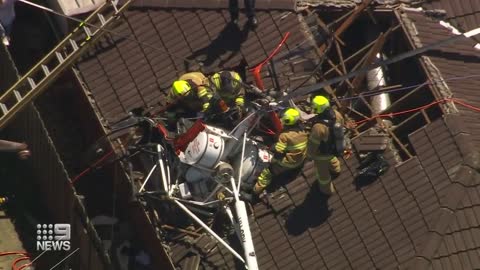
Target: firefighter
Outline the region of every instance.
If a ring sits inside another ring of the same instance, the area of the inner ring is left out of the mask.
[[[244,0],[244,5],[248,19],[249,26],[253,28],[257,27],[258,23],[258,21],[255,15],[255,0]],[[238,0],[229,0],[229,10],[231,18],[231,22],[238,25],[239,9],[238,4]]]
[[[338,175],[341,171],[340,161],[337,157],[344,153],[343,150],[336,149],[342,147],[336,145],[343,143],[343,133],[337,136],[333,129],[338,127],[343,130],[344,120],[341,114],[332,108],[327,98],[323,96],[315,96],[311,101],[311,106],[313,113],[317,114],[314,118],[308,141],[307,156],[313,160],[316,168],[316,175],[319,186],[321,192],[327,195],[332,195],[335,191],[332,181],[332,174]],[[338,153],[340,150],[342,153]]]
[[[205,75],[200,72],[191,72],[183,75],[177,80],[173,82],[171,90],[167,97],[167,105],[169,108],[167,111],[167,115],[169,123],[176,122],[177,117],[195,117],[199,113],[204,113],[210,108],[210,101],[213,95],[209,80]]]
[[[215,99],[213,106],[215,106],[214,110],[218,112],[224,113],[228,115],[231,119],[224,119],[231,122],[236,122],[241,119],[243,114],[245,100],[244,102],[245,91],[242,80],[240,76],[237,72],[231,71],[222,71],[217,73],[216,73],[210,77],[211,83],[215,90],[217,98],[213,98]]]
[[[274,155],[272,162],[269,167],[263,170],[260,175],[254,188],[254,193],[258,195],[270,184],[273,175],[277,176],[289,171],[301,168],[305,159],[306,155],[308,137],[308,133],[304,128],[300,120],[300,111],[295,108],[287,108],[281,117],[281,121],[283,126],[283,132],[279,135],[278,140],[272,147]]]

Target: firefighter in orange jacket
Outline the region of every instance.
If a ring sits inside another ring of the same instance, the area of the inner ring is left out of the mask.
[[[169,122],[174,121],[178,116],[180,114],[187,117],[191,117],[200,112],[204,112],[208,110],[210,106],[210,100],[213,96],[213,92],[208,78],[200,72],[191,72],[182,75],[179,79],[173,82],[171,90],[167,97],[167,102],[170,106],[167,115],[169,119]]]
[[[332,173],[337,174],[341,172],[340,162],[336,155],[340,155],[334,151],[335,143],[336,143],[332,133],[333,132],[332,128],[333,124],[340,124],[342,129],[344,125],[344,120],[341,114],[337,111],[331,108],[328,99],[323,96],[315,96],[312,100],[311,105],[313,112],[318,115],[315,117],[319,121],[315,121],[312,127],[308,141],[307,156],[314,161],[316,169],[316,175],[319,186],[321,192],[327,195],[330,195],[335,192],[335,189],[332,182]],[[334,122],[330,125],[328,121]]]
[[[272,175],[279,175],[291,170],[302,168],[306,155],[307,144],[308,138],[308,134],[300,124],[300,113],[298,109],[294,108],[289,108],[282,114],[281,121],[284,128],[282,133],[279,135],[278,140],[273,146],[274,157],[270,166],[262,171],[254,188],[254,193],[259,194],[269,185],[272,179]]]

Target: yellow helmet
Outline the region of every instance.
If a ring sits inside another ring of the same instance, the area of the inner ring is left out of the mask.
[[[282,125],[286,126],[290,126],[295,125],[298,121],[300,117],[300,111],[295,108],[288,108],[283,114],[281,118]]]
[[[176,82],[175,80],[172,86],[172,94],[175,96],[185,96],[192,88],[190,84],[187,81],[183,80],[177,80]]]
[[[311,104],[311,106],[314,113],[319,114],[323,113],[324,111],[330,107],[330,105],[329,101],[326,97],[322,96],[316,96],[312,99]]]

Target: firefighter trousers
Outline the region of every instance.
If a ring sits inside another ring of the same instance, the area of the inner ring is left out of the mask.
[[[319,184],[321,191],[325,193],[330,193],[334,192],[332,182],[332,173],[338,174],[341,171],[340,162],[337,157],[333,157],[325,157],[317,159],[314,159],[314,161],[316,172],[317,180]]]
[[[263,170],[260,174],[254,188],[254,192],[257,194],[261,193],[267,186],[271,183],[273,176],[278,176],[284,174],[289,171],[297,169],[303,166],[303,162],[297,165],[293,166],[286,167],[276,162],[274,162],[268,167]]]

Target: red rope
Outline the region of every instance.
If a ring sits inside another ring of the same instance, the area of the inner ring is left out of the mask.
[[[114,152],[115,151],[111,150],[103,156],[94,163],[87,168],[71,180],[71,183],[72,185],[82,177],[90,171],[95,167],[106,159],[114,153]]]
[[[31,265],[31,262],[23,265],[17,268],[17,263],[18,263],[25,260],[30,260],[30,257],[26,256],[18,258],[12,263],[12,270],[21,270],[25,268],[30,265]]]
[[[27,252],[20,251],[16,251],[14,252],[0,252],[0,256],[5,256],[16,255],[21,256],[13,261],[11,266],[12,268],[12,270],[22,270],[31,265],[33,264],[30,262],[21,266],[18,269],[16,265],[16,264],[24,260],[29,260],[31,259],[28,254]]]
[[[453,98],[446,98],[444,99],[438,100],[422,106],[402,111],[391,113],[385,114],[381,114],[377,115],[355,122],[357,125],[376,119],[376,118],[391,117],[405,114],[415,112],[429,108],[435,105],[440,103],[451,102],[461,105],[467,108],[477,112],[480,112],[480,108],[472,105],[460,100]]]
[[[264,64],[265,64],[269,61],[275,56],[286,41],[288,38],[291,32],[287,32],[281,41],[269,56],[263,61],[259,64],[249,70],[252,72],[256,85],[259,89],[264,90],[264,87],[260,72]]]
[[[257,67],[260,66],[262,66],[272,59],[275,56],[286,41],[288,38],[290,34],[290,32],[286,32],[284,36],[281,41],[274,50],[266,59],[256,66],[253,68],[249,70],[252,71]]]
[[[28,253],[23,251],[16,251],[14,252],[0,252],[0,256],[18,255],[28,255]]]

